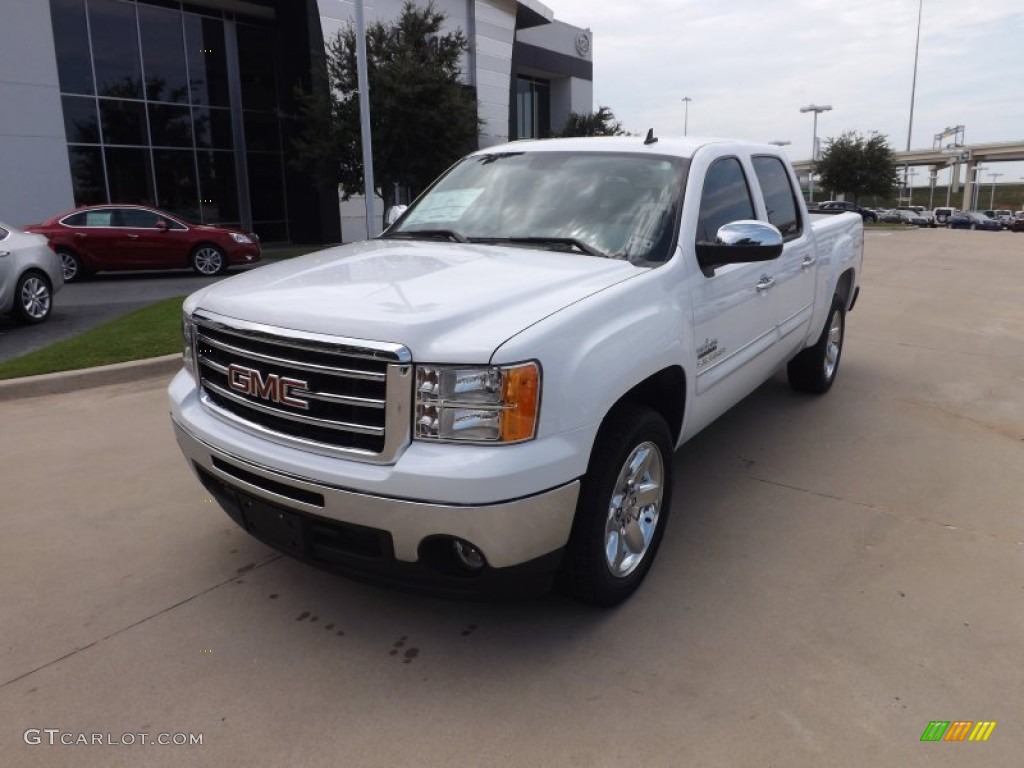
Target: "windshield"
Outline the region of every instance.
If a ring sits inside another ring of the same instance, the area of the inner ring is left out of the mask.
[[[418,199],[382,237],[439,237],[466,242],[519,245],[574,251],[637,262],[664,262],[670,255],[688,162],[681,158],[630,153],[590,152],[505,152],[467,157]]]

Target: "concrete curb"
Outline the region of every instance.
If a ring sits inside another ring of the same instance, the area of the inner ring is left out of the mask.
[[[182,367],[181,353],[166,356],[77,370],[17,378],[0,382],[0,402],[30,397],[65,393],[77,390],[127,382],[164,375],[169,377]]]

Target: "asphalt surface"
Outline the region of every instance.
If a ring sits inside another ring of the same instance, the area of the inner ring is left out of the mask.
[[[212,503],[184,464],[171,435],[162,379],[3,403],[0,623],[0,761],[5,766],[872,766],[1019,766],[1024,748],[1024,303],[1024,237],[982,232],[897,231],[869,234],[862,295],[851,317],[838,383],[824,398],[798,396],[776,377],[678,452],[672,518],[657,562],[641,591],[615,611],[590,610],[555,595],[514,603],[448,601],[371,587],[329,575],[277,555],[245,535]],[[921,735],[931,720],[997,721],[986,743],[921,743]],[[116,742],[180,733],[202,735],[203,745],[89,745],[60,745],[95,733]],[[41,744],[26,744],[26,729],[38,729]]]
[[[166,298],[188,295],[204,286],[249,269],[256,268],[267,262],[260,262],[254,265],[234,267],[225,275],[214,277],[201,277],[189,271],[170,271],[103,273],[84,281],[66,285],[56,293],[51,316],[43,323],[31,326],[22,326],[7,315],[0,315],[0,361],[10,359],[74,336],[134,310]]]

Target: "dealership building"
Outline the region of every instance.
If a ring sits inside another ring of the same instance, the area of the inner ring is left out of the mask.
[[[165,208],[197,222],[235,224],[256,232],[267,242],[337,242],[340,238],[338,197],[333,190],[319,189],[289,163],[289,148],[296,132],[294,86],[309,88],[324,60],[325,43],[354,18],[354,2],[343,0],[5,0],[5,39],[0,55],[0,220],[19,227],[84,203],[141,203]],[[475,89],[482,126],[479,144],[485,147],[512,139],[543,137],[560,130],[570,113],[592,110],[592,37],[590,31],[554,20],[553,10],[535,0],[435,0],[434,7],[446,14],[446,29],[462,28],[470,43],[462,68],[465,83]],[[365,5],[366,22],[395,20],[402,8],[402,0],[370,0]]]

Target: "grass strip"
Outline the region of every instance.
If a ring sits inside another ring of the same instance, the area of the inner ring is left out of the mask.
[[[185,297],[181,296],[163,300],[134,311],[76,336],[53,344],[46,347],[0,363],[0,380],[35,375],[86,368],[166,355],[181,351],[181,307]]]

